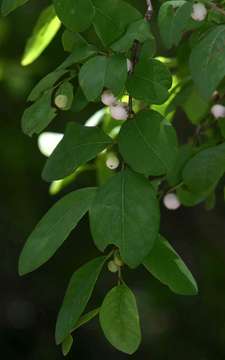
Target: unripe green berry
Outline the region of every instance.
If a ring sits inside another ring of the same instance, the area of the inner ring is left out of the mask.
[[[55,98],[55,105],[60,109],[66,109],[67,107],[68,101],[68,97],[65,95],[57,95]]]
[[[119,268],[115,263],[115,262],[111,260],[111,261],[108,262],[108,270],[113,273],[114,273],[118,272]]]
[[[114,258],[114,262],[118,267],[122,267],[124,264],[122,259],[119,254],[116,254]]]

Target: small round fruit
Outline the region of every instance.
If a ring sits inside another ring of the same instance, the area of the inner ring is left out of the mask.
[[[59,109],[63,109],[67,108],[68,102],[68,97],[65,95],[57,95],[55,98],[55,104]]]
[[[174,193],[170,193],[166,195],[165,194],[163,201],[165,207],[170,210],[177,210],[181,205],[181,204],[176,194]]]
[[[116,120],[127,120],[129,115],[128,112],[128,107],[126,103],[118,102],[117,103],[110,106],[110,110],[112,118]]]
[[[225,106],[224,106],[220,104],[216,104],[212,106],[211,111],[211,112],[215,119],[224,118],[225,116]]]
[[[200,3],[197,3],[193,5],[193,10],[191,16],[193,20],[197,21],[201,21],[205,20],[205,19],[207,15],[207,9],[204,4]]]
[[[118,267],[122,267],[124,265],[123,261],[120,256],[119,254],[116,254],[114,258],[114,262]]]
[[[113,273],[114,273],[118,272],[119,268],[118,267],[115,263],[115,262],[111,260],[111,261],[108,262],[108,270]]]
[[[113,94],[110,90],[106,90],[102,93],[101,98],[101,100],[104,105],[109,106],[110,106],[116,103],[117,101],[116,97]]]
[[[120,162],[117,156],[113,153],[109,153],[107,156],[106,163],[106,165],[110,170],[114,170],[118,168],[120,164]]]

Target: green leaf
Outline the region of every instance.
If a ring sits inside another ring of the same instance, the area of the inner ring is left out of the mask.
[[[9,13],[13,11],[17,8],[23,5],[29,1],[30,0],[2,0],[1,9],[2,15],[5,16],[9,14]]]
[[[155,38],[152,38],[152,41],[151,39],[144,42],[141,48],[140,55],[140,60],[145,59],[149,59],[153,57],[155,55],[156,51],[156,43]]]
[[[147,40],[152,41],[150,42],[155,43],[155,40],[150,30],[149,24],[145,19],[141,19],[141,20],[136,21],[128,26],[126,33],[118,40],[114,43],[112,44],[111,48],[116,52],[127,52],[132,46],[134,41],[136,40],[142,43],[146,41]]]
[[[123,352],[131,355],[137,350],[140,344],[141,338],[141,333],[139,317],[136,301],[135,297],[131,290],[125,285],[120,285],[115,287],[109,292],[105,298],[100,311],[100,323],[105,336],[110,343],[117,349]]]
[[[79,82],[82,89],[86,97],[90,101],[94,101],[100,96],[102,92],[104,87],[106,87],[112,91],[115,95],[119,95],[122,90],[124,89],[127,78],[127,65],[126,58],[121,55],[113,55],[109,57],[99,56],[92,58],[83,65],[80,71],[79,76]]]
[[[97,308],[81,316],[76,325],[72,331],[75,331],[76,330],[85,324],[90,321],[94,318],[99,314],[100,308]]]
[[[95,11],[91,0],[53,0],[56,12],[59,18],[66,27],[70,30],[74,32],[81,32],[87,29],[91,24],[95,14]]]
[[[64,50],[68,52],[71,52],[76,48],[84,47],[88,45],[87,41],[78,33],[75,33],[68,30],[65,30],[63,33],[62,38],[62,42]]]
[[[225,76],[225,49],[224,45],[225,39],[225,25],[221,25],[212,28],[200,42],[196,45],[192,51],[190,59],[190,69],[192,77],[196,85],[200,92],[205,98],[209,98],[216,89]]]
[[[172,292],[182,295],[196,295],[198,292],[198,287],[196,282],[191,273],[185,264],[173,248],[166,239],[161,236],[159,236],[152,250],[148,256],[143,263],[147,270],[155,277],[161,282],[169,287]]]
[[[160,32],[161,37],[165,47],[170,49],[174,45],[178,45],[181,39],[184,32],[187,28],[189,24],[191,18],[192,6],[192,2],[184,1],[166,1],[161,7],[159,12],[158,21]]]
[[[47,181],[59,180],[69,175],[75,171],[78,167],[95,158],[98,153],[102,151],[110,144],[112,140],[100,129],[96,127],[86,127],[77,123],[70,122],[67,126],[64,138],[62,140],[56,148],[53,153],[47,161],[42,174],[43,178]]]
[[[106,259],[105,257],[98,257],[84,265],[74,273],[70,281],[57,319],[55,336],[57,345],[58,344],[62,343],[76,325],[88,302],[90,298],[97,280],[104,264]]]
[[[210,190],[205,193],[196,193],[189,191],[185,186],[178,188],[176,192],[180,202],[183,206],[188,207],[193,207],[203,202],[208,196],[211,191],[212,190]]]
[[[64,356],[67,356],[69,353],[72,347],[73,343],[73,337],[70,335],[69,334],[63,342],[62,345],[62,352]]]
[[[106,184],[99,188],[95,199],[90,210],[90,216],[91,230],[96,246],[103,252],[108,245],[113,244],[119,247],[121,256],[124,262],[134,269],[140,264],[150,251],[158,234],[160,217],[158,203],[155,192],[150,183],[146,178],[129,170],[125,170],[112,177]]]
[[[119,150],[125,161],[127,163],[136,171],[148,175],[161,175],[165,174],[174,166],[177,154],[177,142],[176,133],[170,123],[166,123],[164,118],[158,112],[147,110],[148,111],[143,111],[136,114],[132,121],[126,122],[121,129],[118,140]]]
[[[72,52],[60,66],[55,70],[58,70],[65,69],[75,64],[80,63],[81,63],[88,58],[96,54],[96,48],[92,45],[87,43],[85,45],[80,43],[79,46],[77,43],[77,45]]]
[[[47,90],[51,89],[56,82],[63,76],[67,73],[67,70],[59,70],[57,71],[51,72],[38,82],[31,92],[28,98],[28,101],[35,101]]]
[[[52,90],[51,90],[44,93],[43,94],[36,102],[26,109],[22,117],[22,129],[24,133],[30,136],[34,134],[38,134],[47,127],[54,118],[55,118],[56,114],[56,109],[51,106],[52,92]]]
[[[88,104],[88,101],[79,85],[74,95],[74,100],[71,109],[72,112],[79,112],[83,110]]]
[[[167,174],[167,180],[170,186],[174,186],[182,182],[182,173],[184,168],[186,164],[195,153],[195,149],[190,144],[186,144],[179,147],[174,165],[170,168],[168,173]]]
[[[52,41],[59,29],[61,24],[55,13],[54,6],[50,5],[42,11],[34,28],[33,32],[31,36],[28,40],[25,49],[21,62],[22,66],[27,66],[37,59],[50,43]]]
[[[194,85],[192,81],[188,81],[188,83],[185,83],[169,104],[167,108],[167,113],[169,113],[177,110],[179,106],[186,114],[189,120],[194,124],[198,124],[204,119],[208,112],[209,108],[209,104],[199,93],[199,92]]]
[[[127,89],[130,95],[139,100],[142,100],[154,104],[161,104],[167,99],[169,95],[168,91],[172,84],[172,79],[169,71],[165,65],[159,61],[154,59],[149,59],[141,58],[140,62],[136,66],[133,74],[128,78],[127,85]]]
[[[187,163],[183,171],[183,179],[184,183],[188,188],[192,192],[202,194],[207,192],[211,190],[217,185],[217,183],[223,175],[225,171],[225,143],[203,150],[198,153]]]
[[[115,96],[119,95],[124,89],[127,78],[128,73],[127,70],[127,61],[125,57],[121,55],[115,54],[108,58],[104,84],[106,88],[110,89]]]
[[[100,95],[104,87],[106,70],[107,66],[107,58],[103,56],[94,56],[96,57],[92,58],[83,65],[80,71],[79,76],[79,82],[82,89],[86,97],[89,101],[95,101]]]
[[[95,188],[87,188],[72,192],[64,197],[55,204],[40,221],[29,237],[20,256],[19,263],[19,271],[20,275],[26,274],[36,269],[49,260],[55,253],[88,210],[95,194]]]
[[[201,121],[205,119],[209,110],[209,103],[203,98],[202,97],[196,89],[196,88],[192,86],[192,87],[189,88],[189,92],[188,96],[182,105],[182,107],[190,121],[194,124],[196,125],[200,123]]]
[[[122,0],[92,0],[95,7],[95,16],[93,22],[96,32],[103,44],[107,46],[111,44],[121,36],[122,36],[125,31],[127,26],[131,23],[135,21],[140,20],[142,17],[141,13],[136,10],[133,6]]]

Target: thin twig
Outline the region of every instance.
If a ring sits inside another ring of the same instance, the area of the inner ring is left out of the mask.
[[[221,13],[221,14],[225,16],[225,10],[220,7],[216,4],[212,2],[207,2],[207,3],[211,8],[212,9],[216,11]]]
[[[129,74],[131,76],[133,73],[136,66],[138,62],[139,57],[140,43],[138,41],[134,41],[133,46],[131,52],[132,56],[131,60],[132,66],[131,70]],[[129,105],[128,103],[129,109],[129,118],[132,118],[133,114],[133,100],[132,96],[129,96]]]
[[[225,9],[222,8],[218,5],[213,2],[214,1],[208,0],[202,0],[202,3],[206,5],[212,9],[220,13],[225,16]]]

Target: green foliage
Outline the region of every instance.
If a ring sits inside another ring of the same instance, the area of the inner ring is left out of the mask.
[[[9,13],[13,11],[17,8],[23,5],[30,0],[2,0],[1,9],[2,15],[5,16],[9,14]]]
[[[161,37],[165,47],[170,48],[174,45],[178,45],[181,39],[184,32],[187,28],[190,21],[190,17],[192,10],[192,1],[186,1],[180,0],[182,1],[168,1],[163,4],[160,9],[159,16],[159,25]]]
[[[43,171],[43,179],[52,183],[51,190],[57,183],[58,191],[74,181],[80,173],[89,170],[96,171],[97,188],[85,188],[68,194],[53,206],[33,231],[23,249],[19,263],[20,275],[33,271],[50,259],[85,214],[89,212],[90,230],[95,246],[106,255],[89,262],[74,273],[65,296],[56,324],[56,342],[61,345],[63,354],[68,355],[73,342],[71,333],[100,313],[100,323],[106,337],[113,346],[126,353],[133,354],[139,346],[141,337],[138,312],[135,297],[124,282],[124,267],[135,268],[142,264],[162,283],[175,293],[185,295],[196,295],[198,291],[197,283],[187,267],[169,243],[160,234],[160,201],[171,195],[184,206],[191,207],[204,202],[207,209],[214,208],[219,183],[224,181],[225,163],[225,69],[225,11],[223,2],[201,1],[202,13],[195,13],[195,1],[167,1],[155,2],[153,15],[150,6],[145,14],[136,9],[133,0],[53,0],[53,4],[43,9],[27,43],[22,62],[25,66],[34,61],[48,45],[58,30],[61,22],[65,27],[62,37],[62,45],[67,54],[64,61],[42,79],[31,92],[28,98],[29,104],[22,117],[22,129],[26,135],[40,134],[46,127],[51,127],[57,114],[62,114],[61,127],[65,127],[65,135],[48,159]],[[108,268],[117,277],[118,285],[107,294],[101,307],[83,315],[105,261],[109,261]],[[2,14],[7,14],[27,1],[2,0]],[[92,107],[98,108],[108,105],[95,114],[84,124],[80,123],[79,112],[87,107],[87,114]],[[184,118],[187,122],[188,132],[180,135],[179,123]],[[75,113],[73,122],[63,123],[67,111]],[[155,26],[151,26],[152,15],[156,20]],[[146,6],[146,1],[142,0],[139,7]],[[173,121],[177,113],[180,121]],[[162,56],[166,52],[167,58]]]
[[[56,12],[58,16],[65,26],[70,30],[76,32],[80,32],[86,30],[90,26],[95,14],[95,10],[91,0],[53,0]]]
[[[72,347],[73,343],[73,337],[70,335],[69,334],[63,342],[62,345],[62,352],[64,356],[67,356],[69,353]]]
[[[103,331],[108,341],[116,348],[121,351],[131,355],[136,351],[139,346],[141,339],[141,332],[140,328],[138,311],[136,303],[135,297],[130,289],[125,285],[118,285],[111,290],[106,296],[101,307],[100,312],[100,323]]]
[[[98,128],[91,128],[83,126],[77,123],[72,123],[72,122],[67,125],[67,127],[64,138],[59,144],[51,156],[48,160],[43,171],[43,178],[48,181],[58,180],[63,178],[69,175],[77,169],[82,164],[95,158],[97,154],[103,150],[111,143],[111,139]]]
[[[36,227],[28,239],[21,254],[19,264],[19,273],[22,275],[30,272],[36,269],[49,260],[63,243],[81,219],[89,209],[95,195],[95,188],[87,188],[81,190],[75,191],[68,194],[54,205],[42,219]]]
[[[61,24],[55,13],[55,8],[51,5],[42,11],[34,28],[33,32],[31,36],[28,40],[25,49],[21,62],[22,66],[27,66],[37,59],[49,44],[57,33],[59,29]]]
[[[123,35],[125,31],[127,26],[133,22],[142,18],[142,16],[133,6],[129,5],[126,1],[120,0],[104,0],[106,1],[98,0],[92,0],[95,8],[95,16],[93,22],[94,27],[97,34],[100,39],[105,46],[109,46],[116,40]]]
[[[55,117],[56,115],[56,109],[52,106],[51,102],[52,96],[52,88],[44,93],[43,94],[36,102],[26,109],[23,115],[22,120],[22,128],[24,133],[30,136],[34,134],[38,134],[46,128]]]
[[[94,288],[95,284],[105,262],[106,258],[104,257],[98,257],[84,265],[74,273],[69,283],[58,317],[56,325],[56,333],[55,331],[56,343],[58,344],[62,343],[65,339],[73,330],[82,314],[90,298]]]
[[[134,72],[128,80],[127,87],[130,95],[139,100],[143,100],[150,104],[152,103],[157,104],[161,104],[166,101],[169,95],[168,91],[172,84],[171,80],[171,76],[166,66],[159,61],[154,59],[149,59],[144,57],[140,61],[135,68]]]
[[[177,144],[176,133],[170,123],[166,123],[165,119],[157,112],[148,110],[140,112],[136,115],[132,122],[126,122],[123,126],[119,135],[118,142],[120,151],[126,163],[127,163],[136,171],[149,176],[152,175],[163,175],[169,172],[173,166],[176,159],[177,151]]]
[[[137,267],[147,255],[151,249],[157,236],[159,225],[159,208],[155,192],[145,177],[137,174],[129,170],[124,170],[111,178],[106,184],[99,189],[91,207],[90,212],[91,231],[95,242],[98,248],[102,251],[111,243],[119,247],[121,256],[125,263],[132,267]],[[138,221],[135,220],[138,213]]]
[[[225,36],[225,25],[221,25],[214,27],[210,30],[206,34],[195,47],[194,47],[190,57],[190,68],[191,74],[201,94],[207,98],[209,98],[216,89],[219,84],[223,79],[225,75],[225,68],[224,64],[225,54],[224,42]]]
[[[174,292],[181,295],[194,295],[198,292],[198,288],[196,282],[187,267],[169,243],[161,236],[159,236],[152,251],[143,263],[147,270],[154,276],[164,284],[166,285]]]
[[[185,167],[183,171],[183,178],[184,182],[190,190],[196,193],[203,193],[209,191],[216,186],[218,181],[223,175],[225,171],[225,143],[201,151],[190,160]]]

